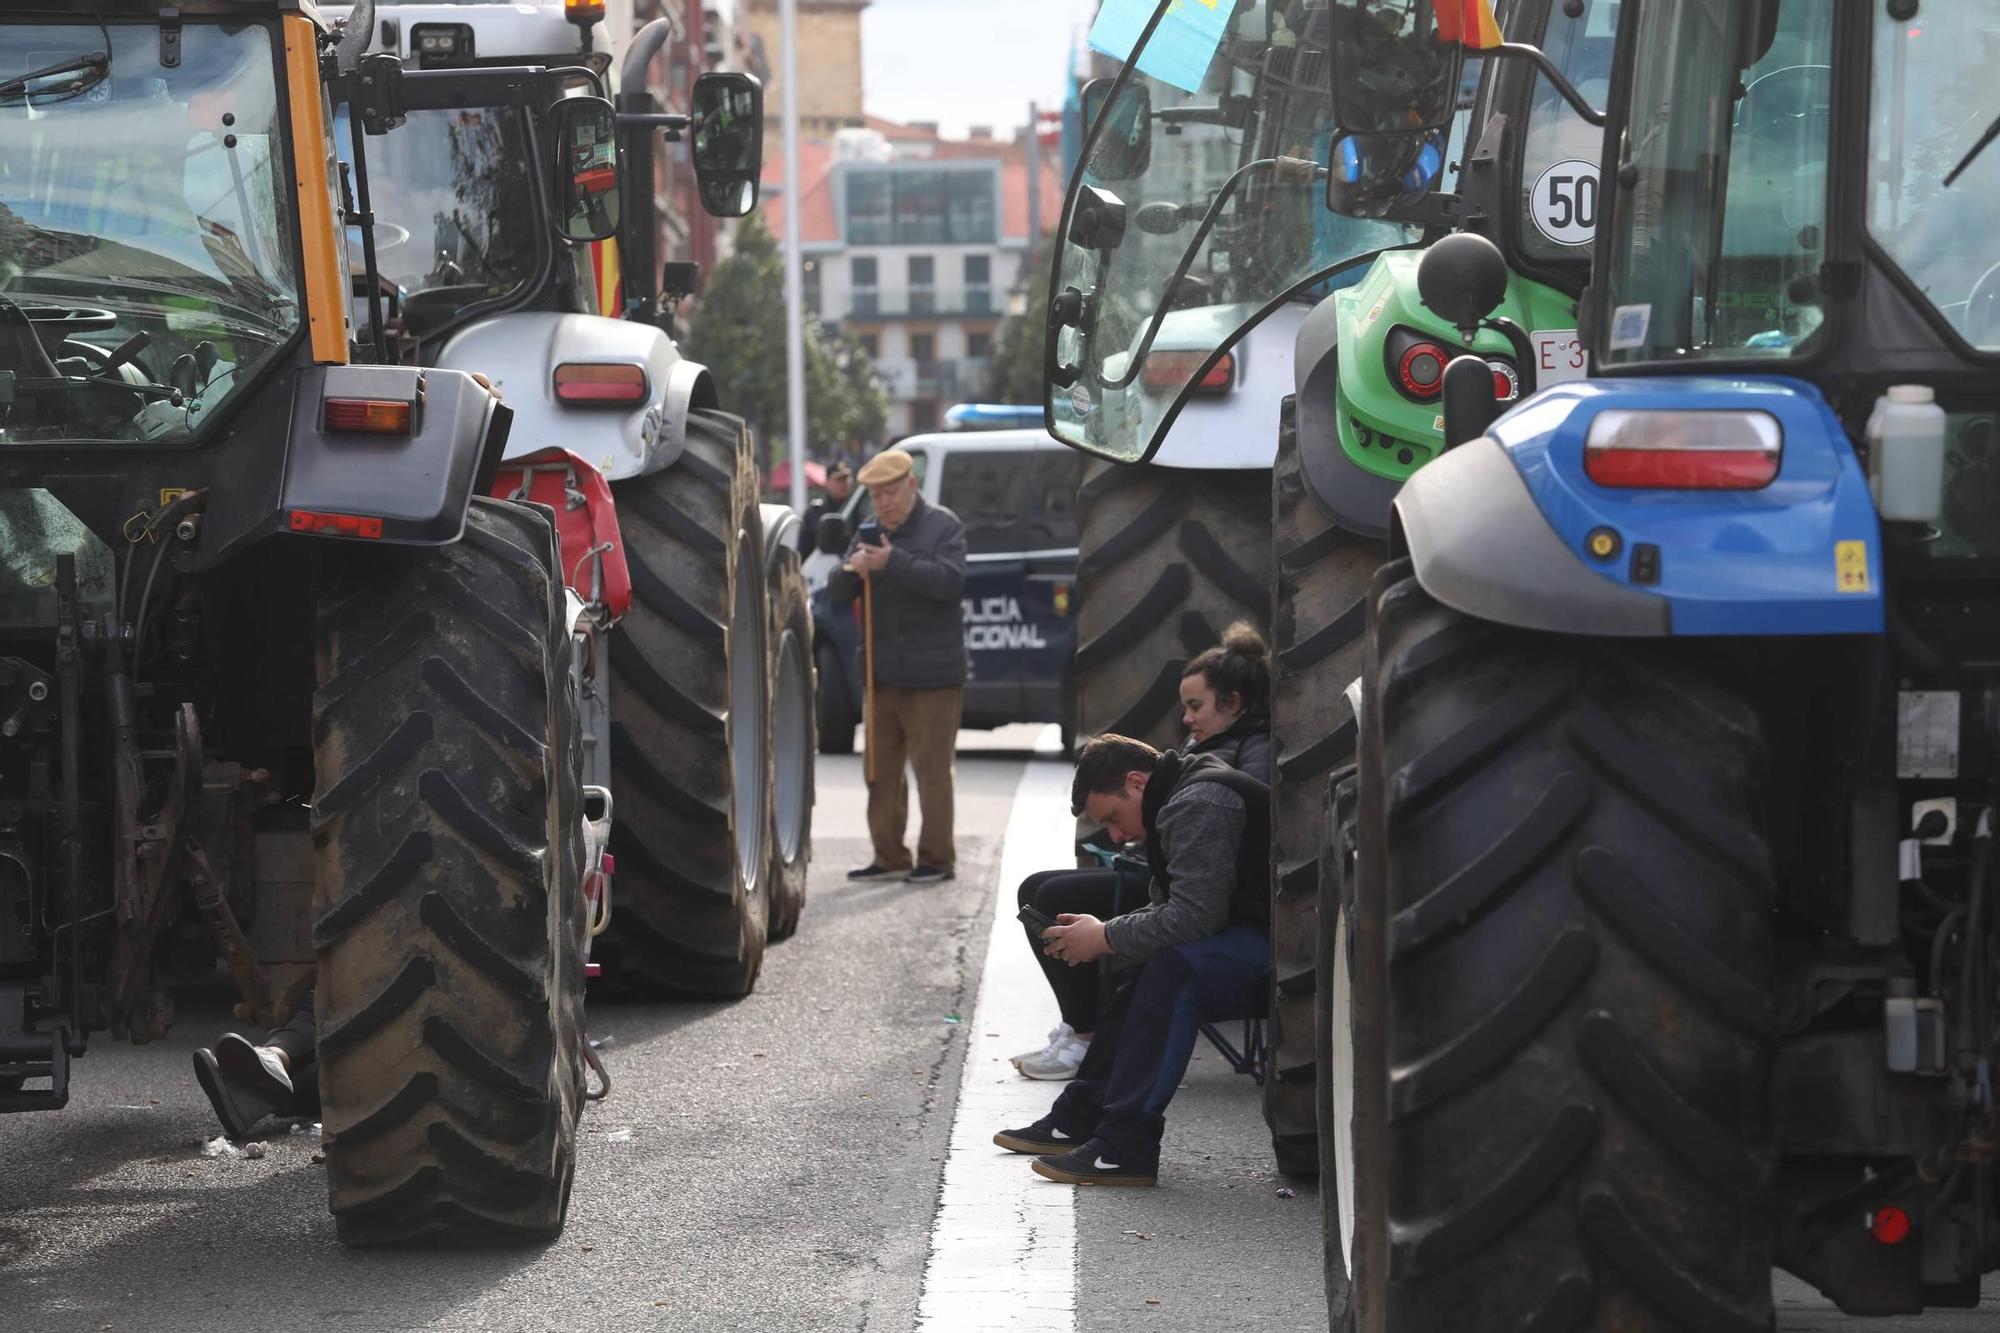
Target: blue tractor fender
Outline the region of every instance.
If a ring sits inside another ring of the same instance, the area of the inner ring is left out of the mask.
[[[1413,475],[1395,500],[1392,541],[1412,558],[1418,580],[1432,596],[1469,616],[1540,631],[1614,636],[1875,634],[1884,626],[1880,530],[1864,471],[1837,417],[1812,385],[1776,376],[1592,379],[1552,386],[1511,409],[1482,437],[1454,449]],[[1585,472],[1585,444],[1593,420],[1608,410],[1685,413],[1761,411],[1777,421],[1782,434],[1779,474],[1757,490],[1614,489],[1596,484]]]

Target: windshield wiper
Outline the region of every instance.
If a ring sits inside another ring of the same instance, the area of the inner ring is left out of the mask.
[[[1943,187],[1950,187],[1954,182],[2000,134],[2000,116],[1996,116],[1979,138],[1953,168],[1943,179]]]
[[[85,53],[0,83],[0,100],[28,96],[30,84],[67,74],[89,73],[92,77],[73,80],[68,86],[43,90],[48,94],[76,95],[93,86],[107,75],[110,67],[110,57],[107,51]]]

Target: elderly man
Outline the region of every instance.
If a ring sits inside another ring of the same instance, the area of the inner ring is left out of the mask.
[[[873,779],[868,786],[868,817],[874,857],[867,866],[848,872],[851,880],[903,878],[912,883],[937,883],[955,874],[953,760],[967,668],[960,597],[965,575],[965,545],[960,521],[952,512],[923,500],[908,452],[888,449],[868,462],[857,475],[868,489],[880,532],[857,532],[842,569],[832,574],[827,588],[834,603],[850,603],[861,596],[864,579],[872,588],[874,683],[871,728]],[[922,821],[914,864],[905,843],[908,808],[907,764],[915,773]]]

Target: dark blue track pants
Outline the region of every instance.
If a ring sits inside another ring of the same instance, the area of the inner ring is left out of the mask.
[[[1100,1156],[1121,1166],[1146,1171],[1157,1170],[1165,1110],[1185,1074],[1202,1022],[1254,1016],[1265,1007],[1270,962],[1269,941],[1264,931],[1248,926],[1231,926],[1216,936],[1166,949],[1147,961],[1132,982],[1120,990],[1100,1017],[1097,1032],[1077,1076],[1060,1095],[1050,1115],[1064,1135],[1093,1140]]]

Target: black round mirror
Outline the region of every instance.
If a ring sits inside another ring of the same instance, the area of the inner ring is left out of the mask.
[[[1442,238],[1430,246],[1419,263],[1417,278],[1420,298],[1428,309],[1469,335],[1504,300],[1510,275],[1500,250],[1488,238],[1470,233],[1460,233]]]

